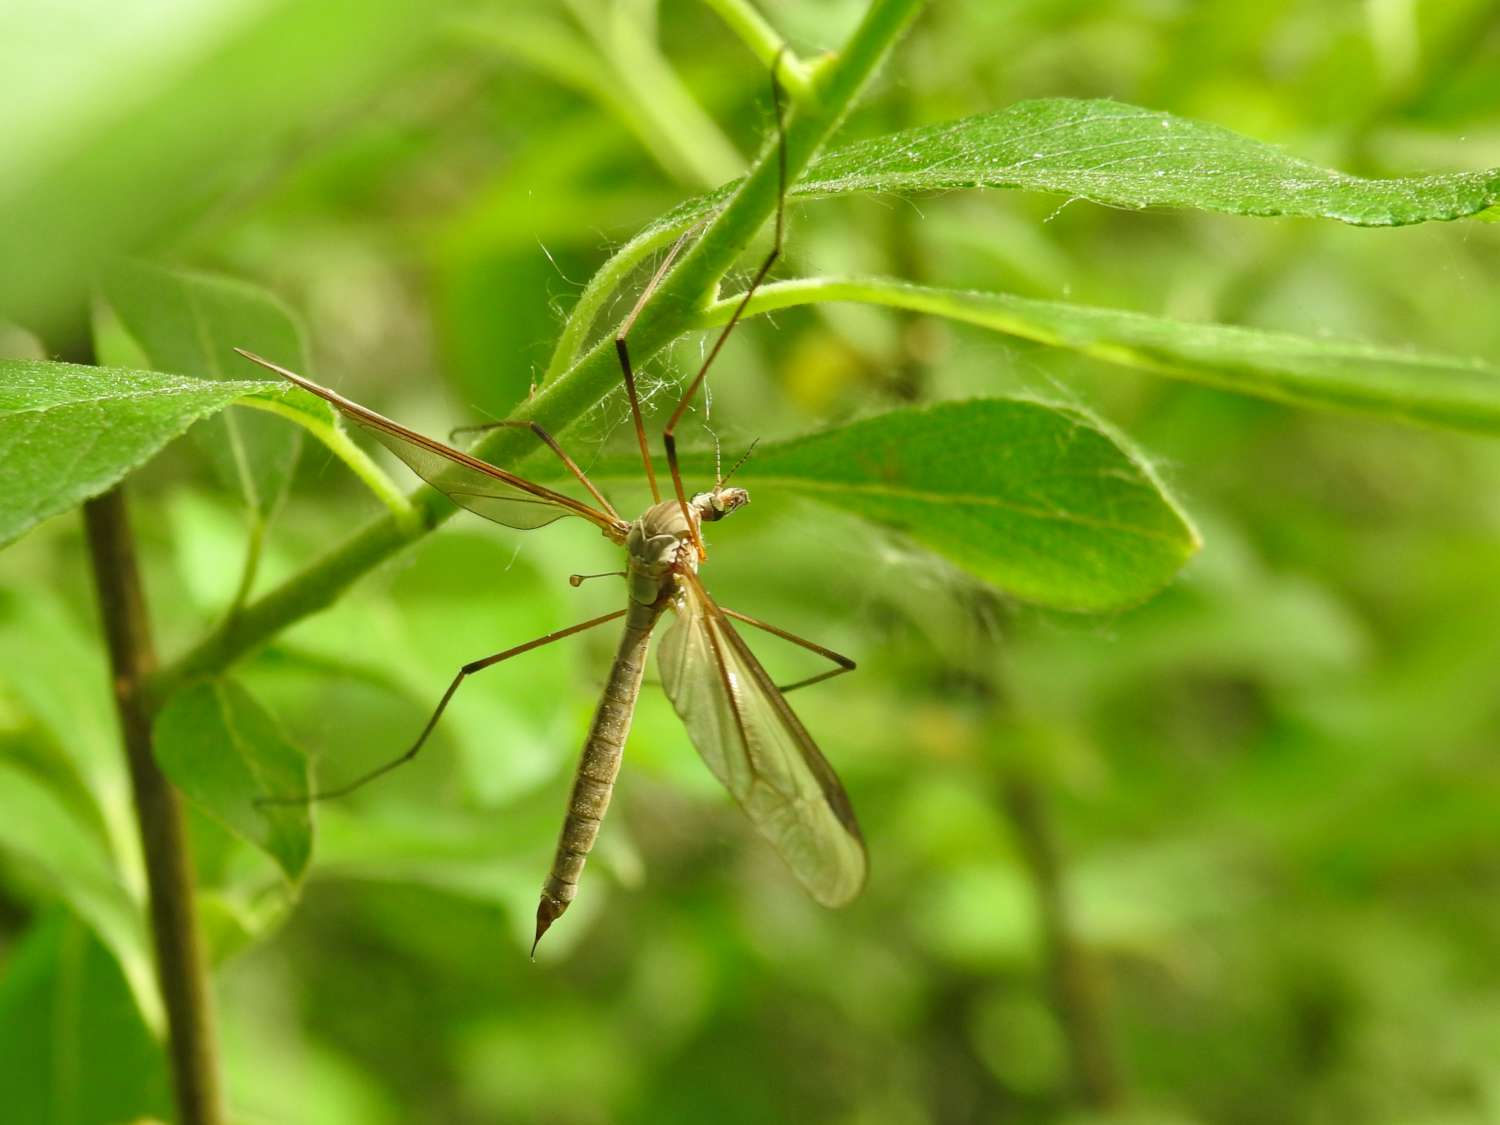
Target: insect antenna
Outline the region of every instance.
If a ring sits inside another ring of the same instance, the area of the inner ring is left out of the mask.
[[[747,461],[751,457],[761,438],[756,437],[746,450],[735,463],[728,474],[718,480],[718,487],[722,488]]]

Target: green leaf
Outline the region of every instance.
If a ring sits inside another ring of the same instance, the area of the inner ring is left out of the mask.
[[[244,399],[239,405],[268,412],[289,420],[306,430],[322,443],[347,466],[392,513],[399,523],[406,527],[415,527],[420,520],[407,497],[374,460],[359,447],[348,435],[341,416],[328,402],[291,383],[283,383],[284,393],[276,397],[256,396]],[[250,366],[250,361],[237,356],[242,364]]]
[[[1489,434],[1500,433],[1500,367],[1475,359],[1460,359],[1367,344],[1208,323],[1187,322],[1138,313],[993,294],[918,286],[886,279],[811,279],[770,285],[756,295],[747,312],[764,312],[808,302],[838,300],[863,301],[943,316],[1048,345],[1070,349],[1105,361],[1265,399],[1312,407],[1353,411],[1380,417]],[[727,316],[728,302],[711,308],[707,323]]]
[[[244,689],[228,679],[197,682],[171,698],[158,716],[154,730],[154,753],[163,771],[195,803],[237,835],[266,852],[293,882],[303,875],[311,854],[312,832],[308,808],[304,803],[258,804],[259,798],[296,798],[310,791],[306,754],[284,739],[273,720]]]
[[[143,914],[127,890],[115,862],[101,837],[51,790],[28,773],[8,764],[0,764],[0,855],[15,863],[21,878],[35,881],[38,889],[69,904],[92,928],[113,952],[144,1010],[156,1015],[158,1003]]]
[[[267,292],[238,281],[136,262],[121,262],[102,272],[98,288],[155,369],[217,380],[246,374],[245,361],[232,350],[238,346],[270,356],[296,370],[307,369],[303,332],[290,311]],[[301,432],[265,415],[246,411],[227,411],[206,421],[193,432],[226,484],[239,490],[249,507],[262,519],[274,510],[286,491],[300,447]]]
[[[1005,188],[1057,193],[1118,208],[1173,207],[1239,215],[1323,218],[1361,226],[1395,226],[1467,217],[1500,203],[1500,169],[1375,180],[1343,174],[1283,153],[1279,148],[1214,125],[1108,100],[1041,99],[1020,102],[1006,109],[898,132],[845,147],[817,159],[791,190],[794,195],[818,197],[860,192],[944,191],[967,188]],[[653,229],[680,228],[719,205],[738,183],[682,204],[653,225]]]
[[[13,540],[35,524],[108,489],[198,419],[217,412],[239,397],[256,392],[280,391],[273,381],[210,382],[174,375],[28,360],[0,360],[0,546]]]
[[[0,699],[19,705],[57,752],[50,764],[55,775],[65,777],[99,809],[99,816],[113,831],[134,837],[134,823],[130,813],[126,764],[120,752],[117,720],[108,689],[110,678],[95,622],[85,625],[63,592],[33,584],[28,589],[17,584],[0,588]],[[37,637],[47,637],[46,645],[36,644]]]
[[[1166,206],[1244,215],[1325,218],[1362,226],[1394,226],[1462,218],[1500,202],[1500,170],[1377,180],[1346,175],[1289,155],[1276,147],[1218,126],[1108,100],[1045,99],[1021,102],[1006,109],[942,125],[920,127],[851,146],[817,162],[798,188],[809,194],[998,187],[1055,192],[1116,207]]]
[[[1168,582],[1198,547],[1197,534],[1147,465],[1082,409],[1019,398],[998,398],[942,403],[928,408],[895,411],[787,442],[760,447],[743,474],[783,492],[800,493],[901,530],[985,580],[1022,599],[1058,608],[1098,612],[1139,602]]]
[[[0,1099],[8,1120],[36,1125],[117,1125],[121,1122],[171,1119],[171,1101],[164,1047],[145,1024],[115,963],[85,927],[63,910],[54,910],[37,922],[9,954],[0,989]]]

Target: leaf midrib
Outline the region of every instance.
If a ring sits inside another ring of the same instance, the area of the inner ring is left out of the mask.
[[[942,492],[871,483],[838,483],[802,477],[755,474],[754,481],[773,484],[792,491],[870,494],[945,506],[969,505],[998,508],[1035,519],[1113,531],[1171,544],[1181,544],[1185,537],[1158,530],[1116,521],[1099,519],[1064,511],[1050,511],[994,496],[981,494]]]
[[[191,384],[166,387],[158,387],[86,398],[70,399],[38,406],[31,406],[0,412],[0,424],[9,419],[34,414],[44,414],[51,411],[83,406],[108,404],[137,399],[163,398],[185,394],[200,394],[217,391],[228,384],[197,381]],[[255,390],[241,390],[237,397],[255,392]],[[251,384],[258,389],[270,389],[273,385],[269,384],[262,386]]]

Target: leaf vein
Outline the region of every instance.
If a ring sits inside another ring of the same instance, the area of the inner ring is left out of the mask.
[[[1056,509],[1037,507],[995,496],[967,493],[940,493],[922,489],[865,483],[853,484],[814,480],[803,477],[780,477],[757,474],[756,479],[788,490],[881,496],[950,507],[969,506],[998,508],[1043,521],[1064,523],[1112,531],[1141,538],[1171,543],[1179,542],[1181,537],[1158,529]]]

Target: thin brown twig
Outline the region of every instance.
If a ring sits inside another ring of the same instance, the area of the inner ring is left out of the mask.
[[[169,1046],[179,1125],[220,1125],[223,1119],[211,996],[195,917],[194,880],[180,800],[153,758],[151,716],[141,690],[155,669],[156,660],[135,546],[122,485],[84,504],[84,515],[102,623],[108,644],[115,702],[132,783],[135,808],[147,873],[157,974],[168,1021]]]

